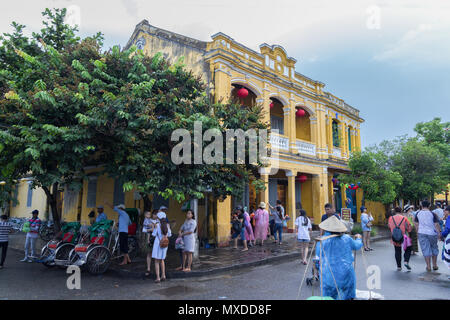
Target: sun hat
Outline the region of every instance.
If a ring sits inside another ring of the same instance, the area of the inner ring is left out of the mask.
[[[125,210],[126,208],[124,204],[121,204],[116,207],[119,209]]]
[[[326,231],[333,232],[347,232],[348,230],[347,226],[340,220],[335,216],[334,215],[321,222],[319,225],[320,228]]]
[[[161,221],[161,219],[165,219],[166,218],[166,214],[163,212],[158,212],[157,216],[159,220],[160,219]]]
[[[260,208],[265,209],[266,207],[266,203],[262,202],[259,204],[259,206]]]
[[[161,206],[159,210],[166,210],[169,209],[165,206]]]
[[[414,207],[412,205],[408,204],[404,206],[403,211],[406,212],[411,208]]]
[[[360,209],[361,213],[362,212],[366,209],[368,209],[364,206],[361,206]]]

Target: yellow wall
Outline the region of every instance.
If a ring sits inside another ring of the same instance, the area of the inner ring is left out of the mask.
[[[312,181],[313,180],[309,179],[307,181],[301,184],[301,201],[303,209],[305,210],[309,218],[314,218],[314,223],[317,223],[317,214],[316,216],[314,215],[312,199]]]
[[[17,198],[19,202],[14,208],[11,203],[10,210],[10,217],[24,218],[30,218],[32,210],[39,210],[39,218],[42,220],[48,220],[47,205],[47,198],[45,193],[42,188],[33,189],[32,202],[30,207],[27,206],[28,185],[28,181],[24,180],[20,180],[18,184],[18,191]]]

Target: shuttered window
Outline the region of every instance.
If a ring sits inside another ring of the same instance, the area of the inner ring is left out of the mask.
[[[114,198],[113,202],[114,206],[120,205],[121,204],[125,204],[125,194],[123,190],[123,182],[119,181],[120,180],[115,180],[114,187]]]
[[[295,198],[296,208],[297,210],[302,209],[301,198],[301,182],[299,181],[295,181]]]
[[[11,206],[15,207],[17,206],[18,196],[19,189],[19,185],[17,183],[14,188],[13,195],[13,199],[16,201],[13,201],[13,205]]]
[[[28,182],[28,186],[27,201],[27,206],[28,208],[32,206],[32,201],[33,191],[31,181],[29,184]]]
[[[276,129],[279,130],[279,134],[282,135],[284,134],[284,119],[280,117],[272,115],[271,114],[270,120],[271,118],[271,128],[272,130]]]
[[[94,208],[96,207],[96,203],[97,183],[97,177],[90,177],[89,179],[87,191],[87,202],[86,207],[89,208]]]

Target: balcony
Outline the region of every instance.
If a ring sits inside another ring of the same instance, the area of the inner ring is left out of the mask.
[[[285,137],[286,136],[277,135],[273,133],[272,133],[270,137],[270,143],[273,149],[276,149],[285,151],[289,151],[289,138]]]
[[[313,156],[315,157],[316,155],[316,145],[310,142],[309,142],[302,140],[297,139],[296,142],[296,146],[299,154],[303,154]]]

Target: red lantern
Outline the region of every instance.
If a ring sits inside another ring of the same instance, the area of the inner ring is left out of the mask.
[[[306,175],[302,175],[298,177],[297,176],[297,180],[302,183],[306,182],[308,179]]]
[[[246,98],[249,94],[248,90],[244,88],[240,88],[242,89],[238,90],[237,94],[239,98]]]
[[[299,117],[304,117],[306,114],[305,110],[301,109],[298,109],[296,113],[296,116]]]
[[[273,102],[270,104],[270,108],[273,108],[274,107],[274,103]]]

